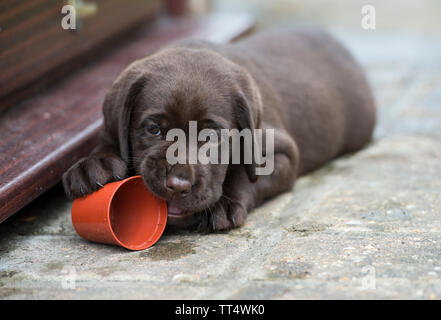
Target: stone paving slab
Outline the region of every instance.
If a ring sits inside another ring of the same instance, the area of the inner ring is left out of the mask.
[[[300,179],[292,191],[275,198],[252,212],[244,227],[229,232],[206,235],[185,231],[168,230],[155,246],[140,252],[131,252],[121,248],[87,242],[76,235],[70,221],[71,202],[65,198],[59,185],[0,226],[0,299],[91,299],[98,298],[141,299],[252,299],[409,298],[440,299],[441,294],[441,48],[435,41],[425,41],[411,37],[399,40],[402,50],[398,59],[399,47],[378,54],[378,44],[393,43],[394,37],[378,36],[363,37],[359,34],[336,31],[337,35],[348,45],[366,68],[379,104],[379,120],[374,140],[367,148],[358,153],[337,159],[319,170]]]

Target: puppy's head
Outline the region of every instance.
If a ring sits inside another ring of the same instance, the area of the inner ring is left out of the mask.
[[[189,138],[190,121],[196,121],[198,134],[201,129],[210,129],[220,137],[222,129],[254,129],[260,127],[261,111],[261,104],[259,92],[251,76],[242,68],[211,50],[182,48],[168,48],[154,55],[135,62],[126,69],[115,82],[104,103],[105,130],[119,149],[122,159],[127,162],[133,174],[140,174],[148,188],[159,197],[167,200],[170,224],[185,227],[198,223],[202,215],[210,212],[210,208],[221,198],[225,179],[229,168],[229,164],[190,164],[188,160],[183,164],[170,164],[166,157],[167,149],[175,142],[166,140],[167,132],[172,129],[182,129]],[[255,163],[244,165],[250,181],[255,181]]]

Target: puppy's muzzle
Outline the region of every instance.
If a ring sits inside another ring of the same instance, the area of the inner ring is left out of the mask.
[[[168,168],[167,176],[165,182],[165,187],[167,192],[170,199],[176,199],[182,198],[186,196],[191,193],[195,180],[195,174],[193,165],[189,164],[176,164]]]
[[[183,197],[187,196],[191,191],[192,187],[192,183],[189,180],[177,177],[177,176],[172,175],[167,178],[166,182],[166,186],[167,192],[173,197],[171,198]]]

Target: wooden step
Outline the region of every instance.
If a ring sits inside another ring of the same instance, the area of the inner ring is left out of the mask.
[[[97,134],[102,124],[101,105],[105,94],[118,74],[131,62],[147,55],[159,47],[171,41],[187,37],[196,37],[218,42],[231,41],[249,32],[255,24],[249,15],[214,15],[198,19],[162,19],[153,25],[141,29],[130,41],[106,54],[95,63],[81,67],[73,74],[33,97],[8,109],[0,115],[0,223],[58,182],[65,170],[82,157],[88,154],[97,142]]]

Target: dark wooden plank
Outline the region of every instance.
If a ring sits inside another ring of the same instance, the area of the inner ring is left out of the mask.
[[[95,0],[96,10],[93,15],[83,18],[75,30],[64,30],[61,26],[61,9],[64,2],[57,0],[28,0],[26,1],[16,1],[0,13],[0,70],[0,109],[4,109],[33,90],[38,89],[42,76],[50,74],[53,80],[56,75],[61,76],[68,72],[73,60],[80,59],[112,39],[116,39],[120,35],[159,15],[164,5],[162,0],[131,0],[127,1],[113,0]],[[59,72],[63,66],[64,73]],[[49,76],[44,82],[49,82]]]
[[[221,42],[230,41],[249,32],[253,25],[253,20],[247,15],[229,16],[213,16],[200,20],[163,19],[154,26],[140,31],[134,40],[111,53],[93,65],[84,67],[37,96],[9,109],[0,116],[0,131],[2,136],[0,142],[0,222],[4,220],[59,181],[63,172],[81,157],[87,154],[95,145],[98,131],[102,124],[101,104],[105,93],[119,73],[132,61],[145,56],[156,48],[171,41],[190,36]]]

